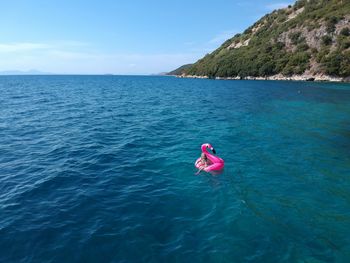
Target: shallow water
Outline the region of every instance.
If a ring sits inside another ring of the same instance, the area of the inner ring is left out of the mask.
[[[288,262],[350,262],[350,84],[293,82],[201,80],[165,77],[99,76],[1,76],[0,84],[0,262]],[[204,173],[195,176],[194,162],[200,154],[200,144],[210,142],[226,162],[224,173],[216,176]]]

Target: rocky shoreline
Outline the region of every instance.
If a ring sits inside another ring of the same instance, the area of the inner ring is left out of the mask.
[[[226,80],[274,80],[295,81],[308,81],[329,82],[350,82],[350,77],[343,78],[339,77],[334,77],[326,75],[300,75],[286,76],[280,74],[271,76],[263,77],[254,77],[250,76],[246,77],[238,77],[240,76],[232,77],[214,77],[210,79]],[[208,76],[186,75],[178,75],[175,77],[184,78],[194,78],[205,79],[209,79],[211,78]]]

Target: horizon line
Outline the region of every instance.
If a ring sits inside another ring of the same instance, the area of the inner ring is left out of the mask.
[[[17,73],[11,74],[1,74],[0,72],[0,77],[5,76],[169,76],[171,75],[161,74],[123,74],[103,73],[99,74],[97,73],[53,73],[33,74],[20,74],[22,73],[15,74]]]

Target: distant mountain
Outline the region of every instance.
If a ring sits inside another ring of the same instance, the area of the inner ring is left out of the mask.
[[[9,70],[7,71],[0,71],[0,75],[52,75],[53,73],[44,72],[36,70],[21,71],[19,70]]]
[[[184,65],[170,72],[166,73],[166,75],[180,75],[182,74],[194,64],[187,64],[185,65]]]
[[[236,35],[222,44],[219,48],[190,66],[185,65],[183,70],[174,70],[173,74],[184,76],[218,78],[246,78],[291,79],[330,80],[350,80],[350,0],[299,0],[294,4],[266,15],[242,33]]]
[[[167,75],[167,72],[159,72],[161,73],[149,74],[152,76],[163,76]]]

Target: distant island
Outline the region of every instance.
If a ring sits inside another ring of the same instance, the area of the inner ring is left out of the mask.
[[[299,0],[295,4],[282,9],[276,10],[264,16],[241,34],[236,35],[222,44],[219,48],[193,64],[185,65],[167,74],[183,77],[227,79],[260,79],[283,80],[346,81],[350,81],[350,0]]]

